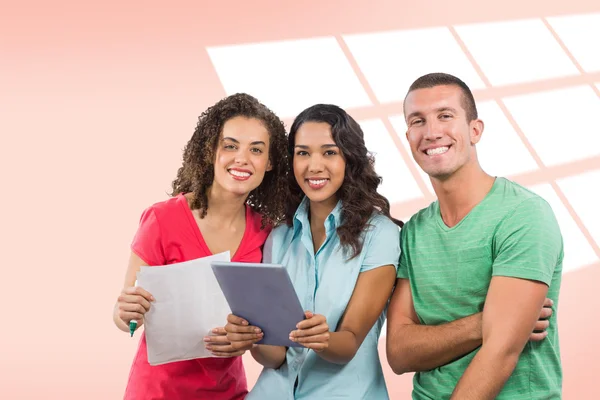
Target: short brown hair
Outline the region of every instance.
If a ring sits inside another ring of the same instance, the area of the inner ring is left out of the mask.
[[[466,116],[468,122],[472,121],[478,118],[478,113],[473,94],[464,81],[452,75],[444,73],[430,73],[420,77],[412,83],[404,99],[413,91],[420,89],[429,88],[446,85],[459,87],[463,94],[461,103],[464,110],[465,110]]]

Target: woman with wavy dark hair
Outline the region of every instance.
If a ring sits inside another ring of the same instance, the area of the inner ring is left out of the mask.
[[[265,367],[247,399],[327,399],[331,398],[384,399],[388,397],[377,346],[385,315],[385,309],[395,282],[400,251],[399,240],[401,222],[391,218],[388,200],[376,191],[382,179],[375,172],[373,158],[366,148],[362,131],[358,123],[338,106],[318,104],[303,111],[294,121],[288,139],[288,148],[293,174],[290,184],[292,193],[286,207],[287,223],[273,230],[265,245],[263,261],[286,266],[305,312],[305,317],[290,334],[290,339],[303,347],[287,347],[256,345],[257,338],[252,335],[255,328],[236,316],[230,315],[225,329],[232,344],[239,349],[250,349],[254,358]]]
[[[286,196],[289,192],[287,177],[288,165],[285,128],[281,120],[258,100],[246,94],[236,94],[223,99],[202,113],[192,137],[184,148],[183,163],[172,185],[172,198],[152,205],[143,212],[137,232],[134,237],[124,287],[114,309],[114,321],[119,329],[128,333],[130,320],[136,320],[142,326],[144,316],[155,300],[151,293],[134,285],[136,274],[143,265],[156,266],[183,262],[230,250],[233,261],[248,262],[261,262],[264,243],[273,226],[283,220]],[[215,336],[197,338],[225,358],[203,358],[152,366],[148,364],[146,339],[143,333],[131,370],[124,399],[165,399],[172,400],[213,399],[220,400],[243,399],[247,393],[246,377],[239,351],[231,346],[222,327],[214,329]]]

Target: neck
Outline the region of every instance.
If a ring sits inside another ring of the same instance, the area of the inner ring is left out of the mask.
[[[450,227],[454,226],[460,222],[474,207],[482,201],[489,192],[494,184],[495,178],[489,175],[483,171],[478,163],[471,165],[466,165],[447,179],[440,179],[432,178],[432,184],[439,201],[441,217],[446,225]]]
[[[326,201],[322,202],[313,202],[311,201],[309,205],[310,209],[310,219],[311,229],[316,228],[323,228],[325,220],[327,217],[335,207],[337,203],[337,198],[331,198]]]
[[[206,217],[212,220],[218,220],[221,226],[232,226],[236,220],[245,215],[245,203],[247,199],[248,195],[237,195],[230,192],[226,192],[214,185],[207,189],[208,212]]]

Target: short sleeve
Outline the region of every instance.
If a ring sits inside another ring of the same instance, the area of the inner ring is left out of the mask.
[[[493,276],[505,276],[540,281],[549,286],[551,282],[556,266],[562,261],[563,253],[563,241],[559,226],[551,208],[545,200],[539,197],[535,197],[524,201],[515,209],[511,215],[501,222],[494,237],[494,247]]]
[[[362,249],[366,254],[362,263],[360,272],[368,271],[386,265],[393,265],[397,270],[400,253],[400,228],[387,217],[378,215],[370,222],[372,226],[367,235],[366,248]]]
[[[406,249],[407,243],[406,245],[407,240],[406,229],[408,228],[408,224],[405,224],[401,232],[400,243],[400,247],[401,251],[399,259],[399,264],[397,274],[397,278],[409,279],[408,266]]]
[[[131,250],[149,265],[151,266],[158,265],[165,265],[165,260],[161,237],[161,230],[156,215],[156,211],[151,207],[143,212],[139,222],[138,228],[131,245]]]

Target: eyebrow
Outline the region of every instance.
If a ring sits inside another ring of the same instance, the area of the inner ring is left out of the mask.
[[[439,113],[440,112],[449,111],[453,113],[457,113],[457,110],[451,107],[442,107],[440,108],[433,110]]]
[[[322,148],[326,148],[339,147],[335,144],[325,144],[320,147]],[[304,145],[295,145],[295,148],[308,149],[309,147],[310,146]]]
[[[223,141],[227,140],[231,141],[237,144],[241,143],[236,139],[231,137],[225,137],[222,139]],[[252,145],[264,145],[266,146],[265,142],[261,141],[256,141],[249,143]]]
[[[439,112],[449,111],[456,114],[457,112],[457,110],[451,107],[441,107],[433,110],[435,111],[433,112],[441,113]],[[421,116],[424,114],[421,112],[419,110],[408,115],[407,120],[408,120],[416,116]]]

